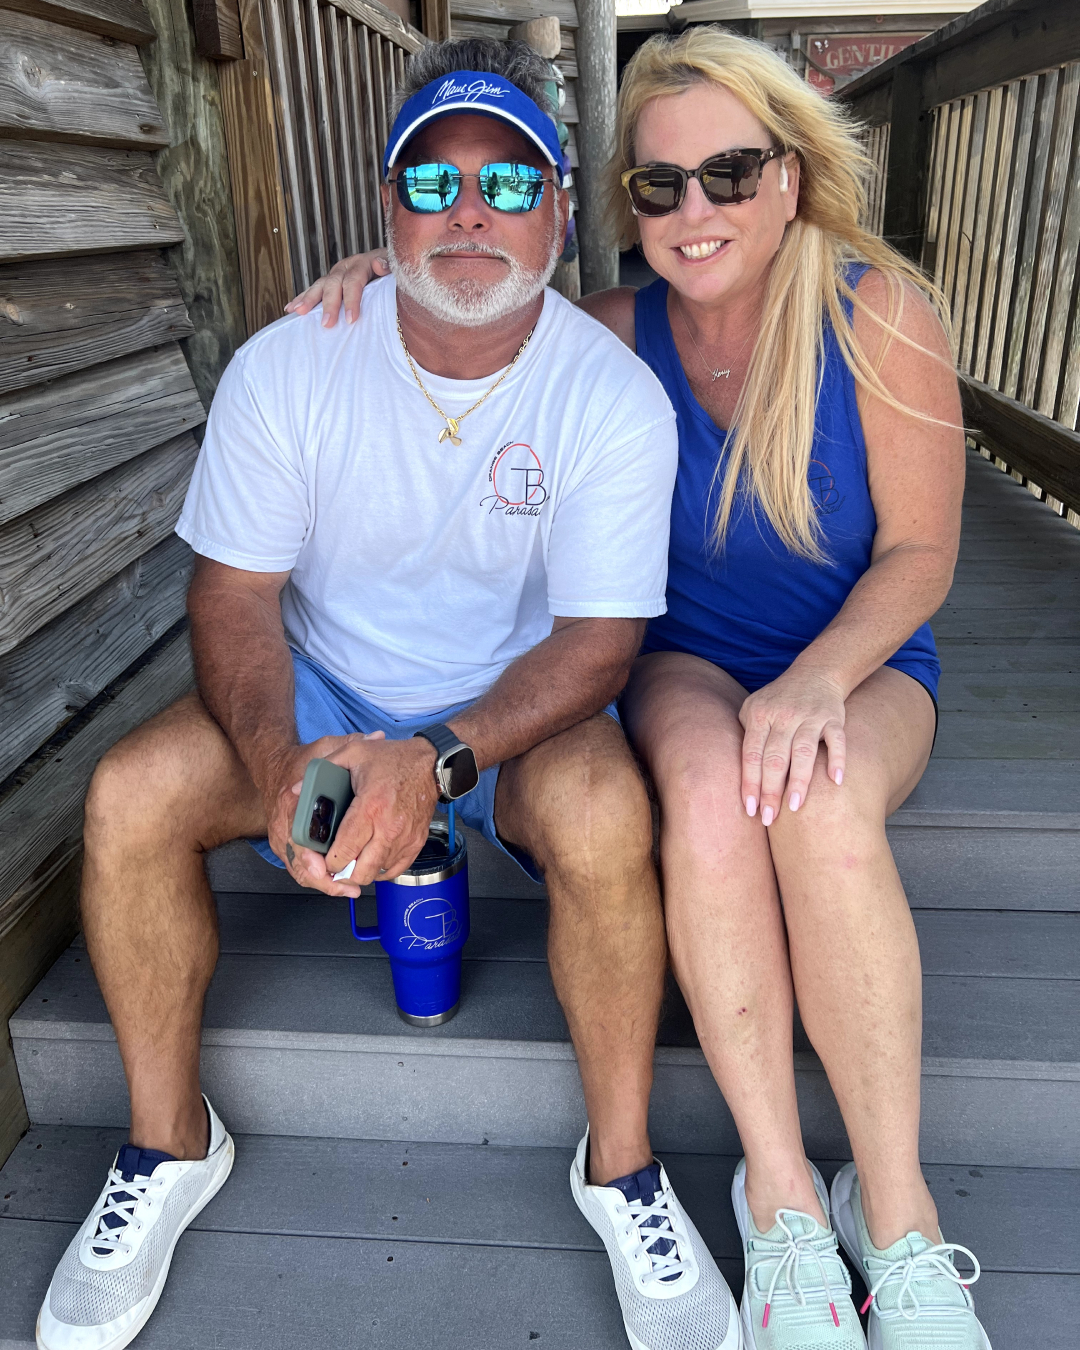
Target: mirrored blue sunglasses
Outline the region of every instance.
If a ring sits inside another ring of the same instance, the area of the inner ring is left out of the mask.
[[[448,210],[457,199],[463,178],[478,178],[480,193],[487,204],[494,209],[512,214],[533,211],[541,203],[545,183],[553,180],[545,177],[540,169],[530,165],[501,162],[484,164],[477,174],[462,174],[455,165],[440,163],[426,163],[402,169],[394,180],[399,200],[407,210],[419,213],[438,213]]]

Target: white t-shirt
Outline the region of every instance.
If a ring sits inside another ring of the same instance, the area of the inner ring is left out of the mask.
[[[177,531],[200,554],[250,572],[292,572],[280,602],[288,641],[394,718],[429,713],[482,695],[508,664],[551,633],[552,616],[651,617],[664,613],[670,507],[677,457],[675,414],[657,378],[616,337],[549,288],[530,346],[498,389],[460,424],[461,446],[437,442],[443,423],[414,381],[397,336],[395,282],[389,277],[367,286],[358,322],[323,329],[320,312],[283,319],[256,334],[234,357],[220,383]],[[419,371],[433,398],[452,416],[460,414],[490,388],[494,377],[459,382]]]

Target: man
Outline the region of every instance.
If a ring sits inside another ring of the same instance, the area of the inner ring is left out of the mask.
[[[131,1132],[96,1206],[57,1269],[38,1322],[44,1350],[115,1350],[135,1338],[159,1299],[176,1239],[229,1176],[234,1145],[198,1086],[202,1002],[217,959],[216,923],[202,855],[232,838],[254,838],[301,883],[339,897],[407,869],[424,843],[437,801],[455,798],[461,818],[546,880],[551,902],[550,965],[578,1056],[590,1126],[572,1169],[573,1194],[608,1246],[628,1332],[635,1347],[712,1350],[739,1340],[732,1298],[651,1154],[645,1125],[666,953],[645,790],[612,709],[650,616],[663,612],[669,504],[677,455],[673,413],[657,382],[616,339],[545,287],[562,246],[567,209],[555,123],[540,106],[546,68],[521,45],[473,42],[434,44],[414,58],[386,152],[383,195],[393,276],[371,287],[360,323],[327,331],[317,315],[275,323],[247,343],[224,374],[178,531],[200,555],[188,602],[199,689],[118,744],[100,764],[87,799],[83,914],[88,947],[116,1032],[131,1094]],[[294,845],[289,834],[306,763],[319,755],[349,768],[356,796],[326,857]]]

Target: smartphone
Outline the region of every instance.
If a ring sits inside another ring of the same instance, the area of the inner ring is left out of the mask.
[[[291,831],[292,840],[298,846],[310,849],[325,855],[331,847],[336,831],[354,797],[349,770],[326,759],[314,758],[306,766],[298,805]]]

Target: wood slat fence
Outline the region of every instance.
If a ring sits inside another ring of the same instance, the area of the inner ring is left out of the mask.
[[[1080,26],[1071,0],[991,0],[852,84],[839,94],[867,124],[862,141],[881,171],[866,214],[868,223],[918,261],[941,287],[951,306],[965,399],[965,416],[979,449],[1080,526],[1080,267]]]
[[[239,0],[245,59],[223,62],[221,69],[223,115],[228,142],[248,332],[252,333],[279,316],[286,300],[327,270],[340,258],[384,243],[380,196],[381,160],[394,94],[403,76],[405,59],[426,40],[383,6],[362,0]]]

